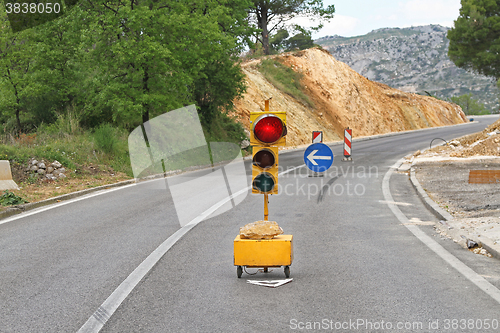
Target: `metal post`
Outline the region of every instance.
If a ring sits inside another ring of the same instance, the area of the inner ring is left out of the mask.
[[[268,193],[264,194],[264,221],[268,221],[268,194],[266,194]]]
[[[266,192],[264,195],[264,221],[268,221],[268,195]],[[270,108],[269,106],[270,104],[270,99],[266,100],[265,101],[265,111],[268,112]]]

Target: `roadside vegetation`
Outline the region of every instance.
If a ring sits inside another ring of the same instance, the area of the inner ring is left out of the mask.
[[[49,125],[41,124],[36,130],[29,133],[2,133],[0,144],[0,159],[9,160],[14,180],[21,190],[14,190],[3,196],[2,205],[16,205],[21,203],[37,201],[74,191],[125,180],[133,177],[130,166],[130,161],[128,155],[127,139],[128,133],[123,129],[115,128],[108,124],[102,126],[95,129],[84,129],[70,117],[60,116],[56,122]],[[39,161],[43,161],[47,164],[57,161],[61,163],[66,170],[64,179],[50,180],[35,172],[27,170],[29,161],[34,158]],[[13,195],[20,199],[13,201]]]
[[[278,89],[288,94],[294,98],[301,101],[309,107],[314,107],[312,102],[302,90],[301,80],[304,75],[295,71],[289,67],[274,59],[265,59],[260,62],[258,69],[264,76],[271,83]]]
[[[468,93],[470,94],[465,94],[460,96],[452,97],[448,100],[460,106],[466,115],[486,115],[491,114],[489,110],[485,107],[485,105],[472,97],[472,93]]]
[[[455,96],[447,98],[441,98],[431,94],[425,90],[426,95],[438,99],[453,103],[459,105],[467,116],[472,115],[488,115],[492,113],[487,109],[485,105],[473,97],[472,93],[460,95],[461,96]]]
[[[71,113],[65,116],[59,116],[56,122],[48,125],[42,124],[35,130],[28,133],[2,133],[0,143],[0,159],[9,160],[14,180],[21,190],[13,190],[1,197],[0,204],[4,206],[36,201],[75,191],[130,179],[134,177],[131,167],[128,146],[128,130],[106,123],[92,129],[84,129]],[[205,139],[209,142],[219,141],[239,143],[246,137],[242,126],[225,114],[220,114],[208,125],[204,125]],[[50,180],[27,170],[28,162],[31,158],[48,163],[59,161],[67,170],[65,179]],[[19,200],[14,200],[12,196],[16,196]]]
[[[7,190],[6,191],[5,190],[1,196],[0,194],[0,205],[2,206],[6,206],[22,204],[27,202],[27,201],[11,192]]]

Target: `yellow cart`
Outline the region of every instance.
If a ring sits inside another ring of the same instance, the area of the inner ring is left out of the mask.
[[[237,266],[237,277],[241,278],[243,271],[243,267],[258,268],[264,268],[264,272],[268,272],[268,268],[284,266],[284,272],[287,279],[290,275],[290,266],[293,260],[293,235],[280,235],[268,240],[262,240],[242,239],[239,234],[234,241],[234,265]]]

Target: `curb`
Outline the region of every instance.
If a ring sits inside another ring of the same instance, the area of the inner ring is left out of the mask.
[[[424,204],[435,216],[441,220],[448,221],[453,219],[453,216],[443,209],[430,198],[420,184],[416,177],[415,173],[415,169],[412,167],[410,170],[410,179],[413,185]]]
[[[105,185],[70,193],[62,195],[52,198],[37,202],[30,203],[19,205],[13,206],[6,210],[7,211],[0,212],[0,220],[18,214],[41,207],[60,202],[60,201],[67,200],[79,197],[94,192],[111,188],[123,186],[132,184],[137,182],[133,179],[131,180],[121,181],[121,182]]]
[[[443,209],[430,198],[420,184],[416,177],[413,166],[410,170],[410,181],[424,204],[429,210],[432,213],[440,220],[440,223],[436,224],[436,228],[450,236],[463,247],[467,248],[467,240],[472,240],[487,250],[494,258],[500,259],[500,244],[495,244],[495,242],[486,236],[477,234],[472,235],[467,232],[452,227],[446,222],[454,219],[454,217]]]

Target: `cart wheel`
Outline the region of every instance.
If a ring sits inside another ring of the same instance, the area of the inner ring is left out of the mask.
[[[237,277],[240,278],[241,278],[243,270],[242,266],[237,266]]]
[[[290,268],[289,266],[285,266],[284,268],[284,272],[287,279],[288,278],[290,277]]]

